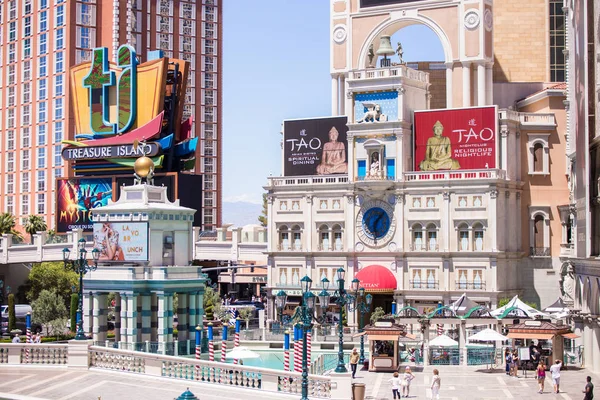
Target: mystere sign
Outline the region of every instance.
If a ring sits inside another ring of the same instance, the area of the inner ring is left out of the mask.
[[[62,151],[62,155],[63,159],[71,161],[84,160],[89,160],[113,158],[140,157],[144,155],[149,156],[154,156],[160,153],[161,147],[158,143],[150,142],[152,143],[141,144],[135,150],[133,144],[105,146],[92,146],[72,147],[64,148]]]

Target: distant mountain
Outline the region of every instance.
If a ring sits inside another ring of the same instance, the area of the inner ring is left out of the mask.
[[[239,227],[250,224],[259,224],[258,218],[261,214],[262,210],[262,205],[260,204],[245,202],[223,202],[223,219],[222,217],[223,224],[233,224]]]

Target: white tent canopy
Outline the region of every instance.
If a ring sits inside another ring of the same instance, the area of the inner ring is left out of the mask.
[[[458,346],[459,343],[446,335],[439,335],[429,342],[429,346],[445,347],[449,347]]]
[[[519,316],[531,318],[540,317],[548,317],[550,316],[526,304],[517,297],[519,296],[515,296],[504,306],[490,312],[491,315],[495,317],[500,317],[507,309],[515,307],[519,310],[517,312]]]
[[[492,329],[487,328],[473,335],[468,338],[469,341],[482,341],[487,342],[504,341],[509,339],[496,331]]]
[[[474,308],[480,305],[467,297],[465,292],[461,297],[453,303],[449,305],[449,308],[453,310],[457,316],[461,316],[465,315],[469,311]]]
[[[244,346],[237,346],[239,347],[234,347],[234,349],[230,351],[226,354],[226,358],[229,359],[243,359],[260,358],[260,354],[255,352]]]

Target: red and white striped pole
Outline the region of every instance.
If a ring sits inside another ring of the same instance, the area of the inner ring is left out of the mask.
[[[208,323],[208,339],[209,357],[209,361],[214,361],[214,352],[213,333],[213,327],[212,323]]]
[[[239,341],[240,331],[241,321],[239,317],[237,318],[236,319],[235,331],[234,342],[234,348],[239,346]],[[233,363],[236,364],[238,364],[238,359],[234,359]]]
[[[228,325],[223,325],[222,328],[222,336],[221,353],[221,357],[220,361],[224,363],[226,360],[227,339],[228,329]]]
[[[289,373],[290,369],[290,362],[289,364],[290,358],[289,352],[290,348],[290,333],[288,329],[284,333],[284,371]],[[288,383],[288,377],[287,374],[284,378],[284,389],[286,389],[287,391]]]
[[[196,342],[195,355],[196,360],[200,360],[201,356],[201,335],[202,329],[200,325],[198,324],[196,328],[195,327],[196,331],[195,342]],[[195,370],[196,368],[196,379],[199,380],[200,366],[196,364]]]
[[[294,354],[294,371],[297,372],[302,372],[302,358],[301,339],[300,341],[301,334],[300,329],[299,327],[295,327],[295,331]]]
[[[442,335],[443,333],[443,325],[441,324],[437,324],[437,332],[438,336]]]
[[[26,343],[28,344],[32,343],[31,332],[31,314],[29,311],[26,316]],[[26,363],[29,363],[29,360],[30,350],[28,345],[26,348]]]
[[[312,330],[309,330],[307,333],[307,364],[309,369],[310,369],[311,363],[311,357],[312,347],[311,343],[312,337]]]

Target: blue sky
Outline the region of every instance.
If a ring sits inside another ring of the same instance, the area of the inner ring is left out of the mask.
[[[223,201],[245,201],[260,203],[268,175],[281,176],[280,130],[283,119],[328,116],[331,112],[331,84],[329,64],[330,18],[328,0],[266,0],[261,2],[239,1],[224,1],[223,126]],[[443,51],[435,34],[427,28],[420,26],[411,26],[396,33],[392,39],[394,49],[398,40],[402,42],[405,61],[443,60]]]

